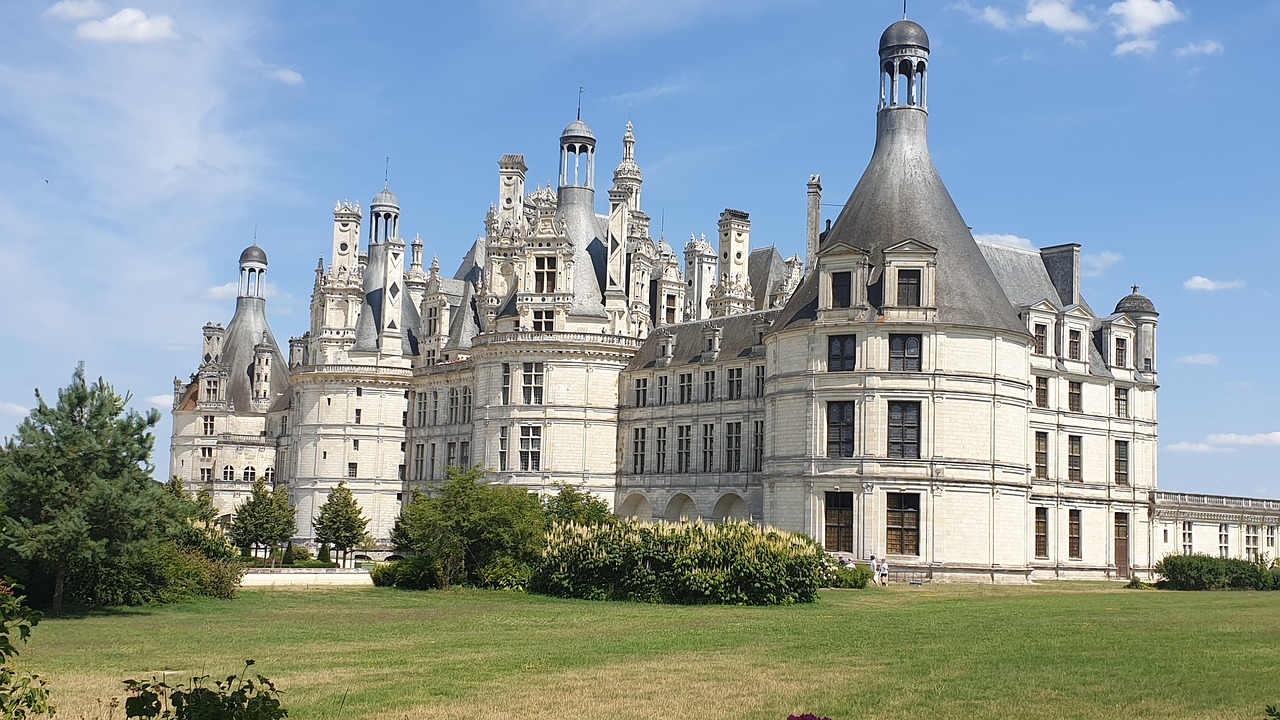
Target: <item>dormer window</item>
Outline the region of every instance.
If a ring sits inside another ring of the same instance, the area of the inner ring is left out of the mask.
[[[536,332],[551,332],[555,331],[554,310],[532,310],[532,316],[533,330]]]
[[[1081,348],[1082,342],[1082,334],[1080,330],[1069,330],[1068,356],[1070,360],[1082,360]]]
[[[900,269],[897,273],[897,306],[902,307],[919,307],[921,303],[921,271],[917,269]]]
[[[534,292],[539,293],[552,293],[556,291],[556,258],[552,256],[541,256],[535,258],[534,282]]]
[[[832,299],[831,304],[831,308],[848,308],[852,306],[852,272],[836,272],[831,274],[831,295]]]
[[[1127,367],[1127,338],[1121,337],[1115,338],[1115,349],[1113,361],[1113,365],[1117,367]]]
[[[1034,353],[1040,355],[1047,355],[1047,344],[1048,326],[1045,324],[1036,324],[1034,327]]]

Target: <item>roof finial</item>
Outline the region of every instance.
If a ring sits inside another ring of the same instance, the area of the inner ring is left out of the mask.
[[[258,228],[257,224],[255,223],[253,238],[253,245],[257,246],[256,245],[257,234]]]
[[[903,0],[903,20],[907,20],[907,0]]]
[[[1139,287],[1137,284],[1135,284],[1131,286],[1132,290],[1132,293],[1136,295],[1138,293]]]
[[[384,190],[389,189],[389,156],[386,156],[384,166]]]
[[[579,88],[578,100],[577,115],[577,120],[581,121],[581,116],[582,96],[584,92],[585,88],[581,85]]]

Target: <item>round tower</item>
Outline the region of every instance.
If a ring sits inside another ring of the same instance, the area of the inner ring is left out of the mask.
[[[239,259],[240,273],[238,297],[246,297],[263,298],[265,294],[265,278],[267,267],[267,255],[256,243],[243,251]]]
[[[879,48],[881,84],[880,109],[904,107],[926,110],[927,84],[926,80],[929,51],[929,41],[926,31],[918,24],[905,19],[889,26],[882,35]]]
[[[562,133],[560,140],[561,149],[560,156],[560,188],[575,187],[594,189],[594,158],[596,141],[593,131],[579,118],[568,125]]]
[[[1133,285],[1131,294],[1122,298],[1116,305],[1114,313],[1127,315],[1137,326],[1137,344],[1135,360],[1135,367],[1142,372],[1153,373],[1157,371],[1156,354],[1156,333],[1158,313],[1150,299],[1138,293],[1139,286]]]
[[[384,189],[375,196],[370,206],[371,221],[370,226],[370,244],[383,243],[392,238],[398,237],[398,225],[400,210],[397,197],[384,184]]]

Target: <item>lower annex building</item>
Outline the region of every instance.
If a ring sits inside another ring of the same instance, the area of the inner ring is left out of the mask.
[[[452,276],[423,265],[423,242],[401,240],[399,200],[385,187],[367,209],[346,201],[334,208],[331,254],[316,267],[309,328],[282,352],[267,324],[262,290],[268,258],[255,244],[240,255],[240,293],[229,325],[205,325],[202,361],[188,383],[175,379],[171,468],[193,488],[209,488],[227,521],[257,477],[287,487],[297,511],[298,542],[313,541],[312,517],[339,481],[351,486],[377,540],[385,541],[408,492],[441,480],[445,467],[484,464],[492,481],[549,493],[561,484],[579,485],[610,501],[619,515],[655,519],[746,519],[809,534],[833,552],[888,557],[892,566],[935,579],[1004,582],[1040,578],[1119,578],[1143,575],[1166,553],[1274,554],[1280,501],[1157,492],[1157,311],[1136,287],[1107,314],[1096,313],[1080,292],[1080,245],[1072,244],[1032,251],[974,241],[930,159],[926,137],[929,42],[923,27],[906,20],[892,24],[880,38],[876,144],[867,168],[835,221],[821,229],[821,179],[809,179],[806,256],[784,258],[773,246],[752,250],[749,214],[728,208],[720,215],[715,245],[693,236],[680,256],[662,237],[654,241],[640,200],[643,180],[629,123],[604,214],[596,212],[595,133],[578,118],[562,132],[558,186],[527,190],[523,155],[499,159],[499,200],[487,212],[484,229]]]

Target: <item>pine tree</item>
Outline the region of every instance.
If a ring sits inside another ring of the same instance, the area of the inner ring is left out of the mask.
[[[267,490],[265,479],[259,478],[254,483],[249,498],[236,507],[233,519],[228,531],[228,535],[234,545],[246,554],[258,547],[264,547],[269,544],[268,537],[271,533],[269,528],[273,499]]]
[[[350,490],[343,481],[329,494],[314,523],[316,537],[319,542],[332,545],[342,552],[344,561],[349,550],[357,545],[364,537],[368,520],[364,518],[359,506]]]
[[[86,383],[83,363],[75,371],[70,385],[58,391],[57,404],[50,406],[37,390],[37,405],[7,441],[0,455],[0,504],[8,505],[8,551],[24,562],[31,575],[28,587],[51,596],[51,615],[58,617],[70,582],[75,593],[78,571],[91,578],[93,568],[124,553],[136,553],[169,537],[183,521],[176,505],[151,476],[150,454],[155,440],[150,431],[161,417],[154,408],[144,415],[127,408],[129,396],[121,396],[101,378],[93,384]]]

